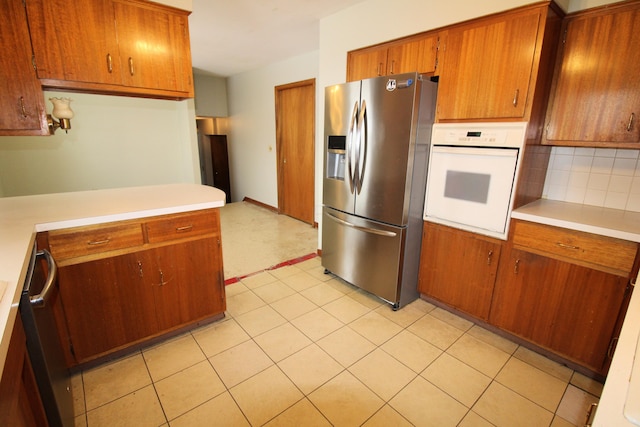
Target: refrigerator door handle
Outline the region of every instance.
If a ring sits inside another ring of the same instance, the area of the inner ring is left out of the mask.
[[[343,220],[329,213],[325,213],[328,217],[338,223],[351,228],[357,229],[357,230],[369,233],[387,237],[396,237],[398,233],[387,231],[374,229],[366,227],[359,226]]]
[[[358,128],[358,134],[357,165],[357,194],[361,192],[365,171],[368,137],[367,132],[367,110],[366,101],[362,99],[359,117],[357,122]]]
[[[356,100],[354,107],[351,117],[347,140],[347,157],[348,175],[351,193],[353,194],[355,190],[354,188],[355,180],[354,164],[353,163],[352,158],[354,139],[358,137],[357,132],[358,104]],[[355,166],[357,169],[357,162]]]

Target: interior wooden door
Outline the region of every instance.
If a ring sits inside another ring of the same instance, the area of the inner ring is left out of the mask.
[[[226,203],[231,203],[231,190],[228,158],[227,135],[209,135],[213,174],[213,186],[224,191],[226,195]]]
[[[315,116],[315,79],[275,87],[275,89],[277,170],[278,178],[278,212],[311,224],[314,224],[314,142],[315,128],[314,124]]]

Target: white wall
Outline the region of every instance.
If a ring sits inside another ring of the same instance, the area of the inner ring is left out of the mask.
[[[24,137],[0,137],[0,180],[3,196],[11,196],[181,182],[200,182],[193,100],[174,101],[56,92],[45,92],[44,97],[61,96],[73,98],[71,105],[75,112],[71,130],[67,133],[59,129],[54,136]]]
[[[199,73],[194,70],[194,87],[195,97],[194,99],[196,116],[213,117],[226,117],[228,113],[227,85],[226,78]]]
[[[278,206],[277,195],[277,178],[275,112],[275,87],[281,85],[309,79],[317,78],[318,62],[318,52],[314,51],[252,71],[229,77],[227,82],[229,101],[229,119],[230,133],[228,137],[229,158],[233,201],[239,201],[247,197],[274,207]],[[316,101],[321,97],[316,93]]]

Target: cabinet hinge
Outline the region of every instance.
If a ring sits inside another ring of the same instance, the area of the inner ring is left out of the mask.
[[[566,43],[567,33],[568,30],[565,28],[563,35],[562,42],[563,46]]]
[[[37,67],[35,55],[32,55],[32,64],[34,71],[38,72],[37,71]]]

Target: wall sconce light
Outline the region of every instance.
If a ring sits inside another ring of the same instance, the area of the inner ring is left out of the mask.
[[[53,134],[59,128],[64,129],[66,133],[71,128],[70,119],[73,118],[74,114],[70,107],[70,102],[73,101],[69,98],[59,98],[55,97],[53,98],[49,98],[53,105],[53,110],[51,115],[47,115],[47,117],[50,133]]]

